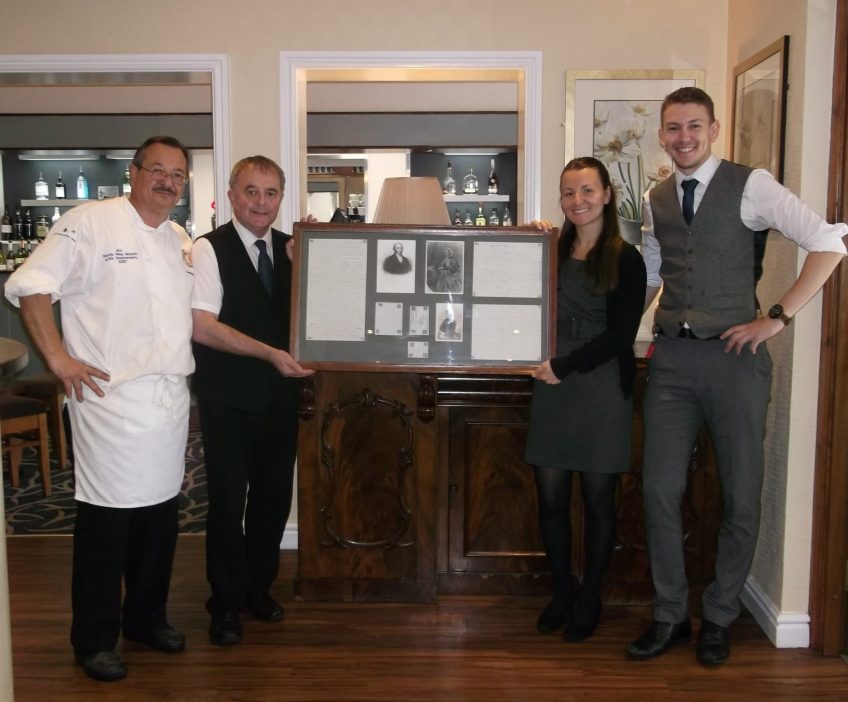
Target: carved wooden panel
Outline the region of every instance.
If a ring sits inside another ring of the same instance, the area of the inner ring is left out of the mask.
[[[298,471],[299,562],[297,592],[303,598],[335,599],[430,600],[435,599],[435,569],[433,549],[434,471],[432,430],[416,418],[417,375],[350,373],[318,373],[314,382],[315,417],[301,422]]]

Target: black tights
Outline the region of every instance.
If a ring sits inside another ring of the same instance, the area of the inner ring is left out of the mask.
[[[575,619],[594,618],[600,605],[600,590],[614,547],[616,520],[615,495],[619,474],[579,472],[586,520],[585,537],[586,560],[581,590],[575,601],[571,573],[572,531],[570,509],[574,471],[534,467],[538,496],[540,529],[554,583],[554,600],[566,608],[574,602]]]

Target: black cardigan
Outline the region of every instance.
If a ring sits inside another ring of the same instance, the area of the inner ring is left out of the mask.
[[[616,289],[607,294],[607,329],[567,355],[550,359],[550,365],[555,375],[561,379],[572,372],[587,373],[617,356],[619,361],[622,391],[627,398],[631,397],[635,373],[635,359],[633,347],[644,308],[646,285],[646,269],[641,255],[634,246],[624,242],[619,259],[619,281]]]

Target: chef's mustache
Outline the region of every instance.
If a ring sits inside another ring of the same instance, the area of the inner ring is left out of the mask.
[[[159,186],[154,188],[154,192],[162,192],[167,193],[172,195],[177,193],[175,189],[167,186]]]

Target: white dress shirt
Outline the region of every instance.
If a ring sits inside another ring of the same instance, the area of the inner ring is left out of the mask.
[[[223,287],[215,251],[208,239],[202,237],[195,240],[192,250],[192,258],[195,276],[195,281],[191,304],[192,308],[210,312],[217,316],[220,312],[223,300]],[[246,229],[234,216],[232,222],[241,240],[254,267],[258,271],[259,248],[254,244],[261,239]],[[271,227],[261,238],[266,244],[266,250],[273,264],[274,256]]]

